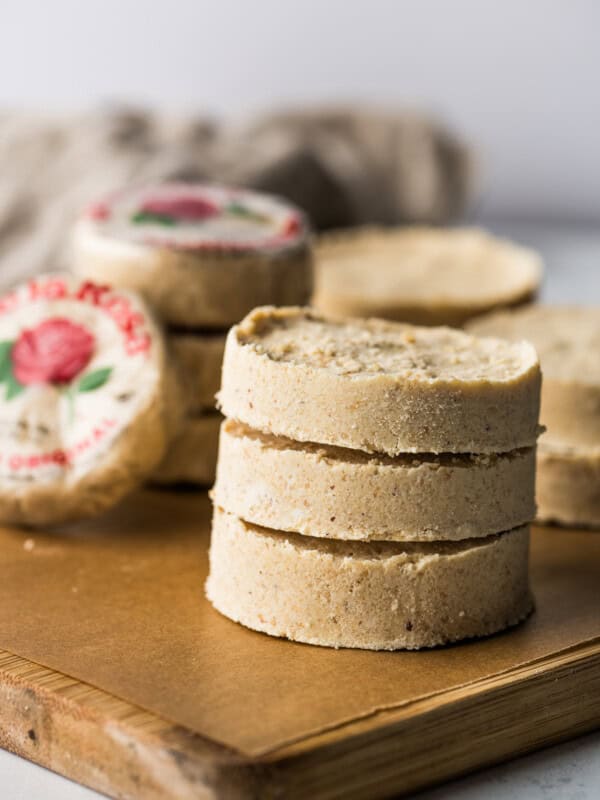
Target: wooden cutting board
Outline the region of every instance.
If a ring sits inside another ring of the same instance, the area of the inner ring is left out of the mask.
[[[599,600],[600,538],[593,533],[538,529],[534,533],[532,574],[539,607],[535,619],[512,632],[480,642],[416,654],[384,654],[326,650],[269,639],[223,620],[201,601],[200,583],[206,568],[192,561],[206,549],[209,510],[205,499],[179,498],[169,494],[145,493],[102,521],[50,534],[26,534],[10,529],[0,529],[0,550],[6,557],[6,580],[0,590],[0,675],[0,746],[114,797],[150,800],[186,800],[193,798],[379,798],[413,791],[600,726],[600,607]],[[121,647],[120,625],[143,609],[144,628]],[[156,628],[165,629],[165,643],[172,642],[172,658],[165,656],[156,639]],[[174,596],[170,615],[181,616],[170,630],[163,611],[167,597]],[[185,675],[192,672],[197,690],[177,694]],[[134,662],[137,681],[126,683],[129,662]],[[293,674],[294,681],[280,690],[286,674]],[[99,606],[102,586],[110,601]],[[89,638],[77,639],[89,621]],[[195,647],[186,651],[188,630]],[[139,554],[131,561],[132,542]]]

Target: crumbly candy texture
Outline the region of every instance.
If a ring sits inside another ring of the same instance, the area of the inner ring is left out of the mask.
[[[324,313],[342,316],[375,316],[428,325],[462,325],[467,319],[497,307],[521,303],[535,295],[541,280],[542,268],[539,256],[533,251],[475,229],[446,229],[423,227],[405,227],[396,229],[367,228],[354,232],[321,236],[316,248],[316,287],[314,305]]]
[[[198,415],[188,416],[184,421],[179,433],[171,443],[162,461],[149,477],[149,483],[159,486],[172,486],[188,484],[200,486],[208,486],[214,483],[217,459],[219,430],[222,420],[222,416],[215,411]]]
[[[226,333],[194,333],[168,332],[168,346],[178,374],[183,394],[183,400],[189,414],[198,414],[214,408],[216,404],[216,394],[220,388],[222,364],[226,338]]]
[[[526,343],[511,344],[495,339],[481,339],[447,328],[423,328],[378,320],[330,320],[307,308],[257,308],[228,333],[219,403],[224,414],[261,431],[294,439],[394,455],[409,452],[450,452],[479,453],[506,452],[536,444],[541,370],[533,347]]]
[[[266,303],[305,303],[312,293],[312,251],[308,227],[301,213],[292,206],[268,195],[207,185],[166,184],[132,189],[95,204],[75,225],[72,246],[72,266],[76,274],[101,282],[107,282],[137,290],[151,303],[165,322],[176,326],[226,328],[241,318],[254,306]]]
[[[537,486],[538,520],[545,522],[550,522],[573,526],[600,528],[600,448],[583,448],[569,445],[545,435],[540,439],[537,462]]]
[[[213,493],[215,504],[251,523],[280,530],[318,537],[359,540],[418,541],[453,540],[477,538],[507,530],[529,522],[535,516],[535,450],[531,448],[501,455],[408,455],[393,457],[365,454],[360,451],[295,441],[262,433],[227,419],[221,429],[217,478]]]
[[[541,420],[551,435],[584,449],[593,446],[600,446],[600,319],[600,307],[534,305],[511,312],[497,313],[473,321],[468,328],[475,335],[500,337],[510,341],[528,339],[537,350],[543,372],[541,407]]]
[[[80,282],[67,275],[51,274],[38,277],[0,298],[0,521],[29,525],[49,525],[96,515],[116,502],[139,483],[155,468],[165,452],[177,415],[169,402],[177,395],[170,390],[162,335],[140,298],[127,292]]]
[[[210,573],[206,588],[208,598],[218,611],[235,621],[268,634],[317,645],[387,650],[431,647],[471,637],[491,634],[523,620],[533,608],[528,582],[528,558],[529,528],[522,527],[497,536],[463,542],[423,543],[343,542],[282,533],[244,523],[238,518],[215,507],[210,555]]]

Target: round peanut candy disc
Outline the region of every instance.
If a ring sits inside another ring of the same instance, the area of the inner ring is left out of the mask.
[[[600,528],[600,448],[596,447],[583,448],[568,444],[547,434],[542,437],[538,447],[536,484],[537,516],[539,521],[555,523],[570,526]]]
[[[473,454],[407,454],[393,458],[342,448],[301,442],[260,432],[229,419],[223,423],[220,435],[217,481],[213,489],[213,500],[216,505],[250,523],[281,531],[295,532],[318,538],[372,541],[446,541],[479,538],[517,527],[535,517],[535,448],[529,448],[504,454],[477,455]]]
[[[310,442],[396,456],[403,453],[501,453],[535,445],[538,433],[540,367],[534,348],[526,342],[510,343],[497,339],[477,338],[449,328],[427,328],[377,320],[350,319],[343,321],[324,317],[308,308],[258,308],[230,330],[227,338],[218,403],[224,415],[262,432],[302,442]]]
[[[50,524],[91,516],[114,504],[156,466],[166,449],[167,437],[163,339],[138,296],[62,275],[45,275],[22,285],[0,298],[0,521],[34,525]]]
[[[494,313],[473,321],[469,326],[469,331],[478,336],[494,336],[512,341],[525,339],[531,342],[537,351],[543,371],[541,403],[541,421],[547,428],[551,436],[562,440],[579,449],[600,448],[600,359],[598,355],[600,348],[600,306],[573,306],[533,305],[522,309]]]
[[[452,542],[368,542],[321,539],[273,530],[249,523],[215,506],[209,555],[210,571],[206,586],[207,598],[221,614],[245,626],[270,635],[321,646],[380,650],[415,649],[437,646],[467,638],[489,635],[519,623],[531,613],[533,604],[528,581],[529,527],[523,526],[495,536]]]
[[[539,287],[542,273],[541,260],[536,252],[476,229],[440,229],[417,226],[393,229],[365,228],[354,232],[324,235],[316,246],[316,289],[314,305],[324,313],[340,316],[374,316],[427,325],[461,325],[468,319],[497,307],[514,305],[532,298]]]
[[[99,281],[105,281],[140,291],[155,307],[165,321],[173,325],[187,327],[227,327],[237,321],[253,307],[262,304],[298,304],[308,301],[312,290],[312,255],[307,224],[301,212],[283,200],[257,192],[206,184],[157,184],[125,190],[92,205],[75,227],[73,243],[73,268],[77,274]]]

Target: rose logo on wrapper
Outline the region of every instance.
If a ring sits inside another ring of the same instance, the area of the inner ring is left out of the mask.
[[[135,224],[156,224],[171,227],[181,224],[200,224],[218,217],[236,219],[244,223],[265,226],[276,225],[276,220],[267,214],[255,209],[238,197],[220,198],[220,203],[207,197],[189,194],[189,190],[180,190],[172,189],[169,194],[160,194],[144,199],[139,209],[132,214],[131,222]],[[287,220],[282,229],[282,234],[286,236],[298,233],[298,223],[292,228]]]
[[[175,225],[178,221],[193,222],[203,221],[220,214],[220,209],[216,204],[204,198],[182,195],[174,195],[170,196],[150,198],[144,201],[139,211],[132,216],[132,222],[141,223],[153,222],[165,225]]]
[[[0,521],[49,524],[91,516],[110,506],[153,471],[163,456],[170,436],[165,355],[162,337],[142,299],[137,294],[56,273],[36,277],[0,296]]]
[[[5,400],[10,401],[32,385],[49,384],[65,391],[72,405],[76,393],[93,391],[104,385],[110,377],[112,366],[101,367],[82,375],[93,355],[95,347],[95,337],[84,325],[74,323],[67,318],[55,317],[43,321],[33,328],[24,328],[15,341],[7,340],[0,342],[0,381],[5,387]]]

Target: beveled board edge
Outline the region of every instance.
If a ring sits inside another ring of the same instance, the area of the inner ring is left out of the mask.
[[[110,796],[135,800],[187,800],[305,798],[361,800],[411,792],[600,727],[600,641],[594,641],[483,682],[430,697],[404,707],[387,710],[285,746],[262,759],[247,759],[226,748],[93,687],[0,650],[0,746]]]

